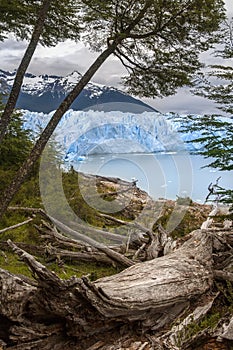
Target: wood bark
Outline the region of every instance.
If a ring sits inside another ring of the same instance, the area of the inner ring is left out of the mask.
[[[31,60],[39,41],[39,39],[43,30],[44,23],[50,6],[51,0],[44,0],[41,6],[37,21],[28,46],[22,59],[17,71],[13,85],[7,102],[3,112],[0,119],[0,143],[1,143],[7,130],[7,127],[11,119],[11,116],[16,105],[17,100],[19,95],[25,73],[29,65]]]
[[[122,33],[116,33],[114,38],[108,38],[107,43],[107,48],[103,51],[101,53],[75,86],[63,101],[55,112],[45,128],[36,142],[27,159],[23,164],[10,184],[3,194],[0,203],[0,218],[2,217],[14,196],[18,191],[22,184],[30,173],[35,163],[39,158],[45,148],[47,143],[65,112],[69,109],[74,101],[79,95],[90,80],[110,55],[112,55],[121,44],[123,40],[129,36],[131,31],[138,25],[145,15],[150,7],[153,5],[153,1],[147,0],[142,8],[138,13],[138,15],[129,22],[129,24]],[[45,3],[49,1],[45,0]]]
[[[86,85],[106,59],[112,54],[119,43],[118,41],[114,41],[106,50],[104,50],[90,67],[70,93],[66,97],[60,105],[45,128],[36,142],[27,159],[23,164],[10,184],[3,194],[0,203],[0,218],[1,218],[11,201],[14,196],[18,191],[24,181],[32,170],[35,163],[39,158],[45,147],[50,137],[54,131],[65,112],[67,111]]]
[[[12,229],[17,228],[26,224],[32,221],[32,218],[30,218],[20,223],[13,225],[9,227],[7,227],[3,229],[0,230],[0,234],[6,232],[10,230],[14,230]]]
[[[7,344],[7,349],[70,349],[99,349],[103,350],[118,349],[175,349],[174,340],[175,328],[161,338],[163,328],[167,330],[168,325],[188,309],[189,305],[198,300],[211,290],[214,279],[214,269],[213,248],[215,236],[223,238],[226,233],[225,246],[229,245],[233,232],[229,231],[214,233],[209,230],[196,230],[191,234],[189,239],[176,250],[169,254],[152,260],[136,264],[116,275],[99,279],[93,283],[86,277],[62,280],[40,263],[36,261],[34,257],[23,250],[9,240],[8,245],[25,261],[32,271],[37,281],[32,283],[3,270],[0,270],[0,290],[1,294],[0,317],[2,321],[4,332],[0,333],[0,339]],[[200,319],[208,312],[216,296],[214,296],[205,307],[197,307],[183,323],[194,318]],[[218,251],[223,252],[224,244],[222,240],[222,247],[218,246]]]

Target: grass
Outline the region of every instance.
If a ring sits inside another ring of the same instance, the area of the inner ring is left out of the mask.
[[[86,222],[91,225],[98,228],[105,228],[113,232],[119,225],[100,216],[98,211],[95,208],[88,205],[85,200],[85,195],[92,195],[92,190],[91,186],[93,179],[89,183],[85,177],[73,171],[67,173],[63,173],[63,187],[67,200],[74,211],[84,223]],[[119,272],[116,268],[96,264],[82,263],[79,264],[70,262],[62,266],[56,263],[48,264],[44,258],[41,262],[54,271],[62,278],[67,278],[74,274],[78,276],[89,274],[92,279]],[[14,242],[22,242],[36,246],[44,244],[39,234],[34,225],[40,225],[41,219],[40,215],[37,215],[32,222],[13,230],[8,231],[0,235],[0,242],[10,239]],[[38,177],[35,173],[23,186],[13,201],[12,205],[35,207],[42,207],[41,202]],[[184,215],[183,218],[172,233],[173,237],[181,237],[197,228],[206,216],[204,212],[200,214],[200,208],[195,209],[195,205],[191,202]],[[188,198],[178,198],[177,203],[171,202],[163,205],[163,214],[156,224],[160,223],[165,228],[171,217],[175,220],[179,219],[179,210],[183,211],[181,207],[191,200]],[[20,222],[25,221],[29,216],[28,212],[18,211],[8,211],[0,224],[0,228],[8,227]],[[22,262],[17,263],[18,259],[10,254],[8,259],[8,252],[6,252],[8,260],[8,264],[4,261],[3,256],[0,262],[1,267],[13,272],[22,274],[22,269],[26,275],[30,274]],[[115,217],[128,221],[133,220],[135,213],[141,210],[141,201],[136,202],[122,211],[115,213]],[[115,187],[107,184],[106,191],[107,196],[105,201],[108,201],[109,192],[115,192]],[[100,194],[104,194],[104,185],[96,183],[97,189]],[[48,183],[48,191],[54,192],[53,185]],[[58,203],[60,209],[62,210],[62,204]],[[177,212],[173,211],[176,204]],[[5,177],[8,177],[6,171]],[[67,215],[64,211],[63,215]],[[79,186],[81,184],[81,191]]]
[[[101,218],[96,210],[88,206],[82,196],[77,185],[81,175],[73,172],[63,174],[63,183],[64,191],[73,210],[77,212],[80,218],[85,222],[97,227],[102,227],[106,225],[105,219]],[[97,263],[69,262],[60,264],[55,261],[47,263],[46,259],[40,256],[35,257],[50,270],[55,272],[61,278],[67,279],[74,275],[80,277],[87,274],[91,280],[117,273],[120,270],[111,266],[105,266]],[[34,224],[40,225],[42,218],[38,213],[31,222],[18,228],[10,230],[0,234],[0,243],[5,242],[9,239],[16,243],[24,243],[36,246],[45,244],[45,242],[41,237]],[[24,184],[12,203],[13,206],[38,207],[42,207],[39,189],[38,177],[34,175]],[[8,247],[0,252],[0,267],[15,274],[22,274],[28,277],[32,277],[31,272],[24,262],[19,259],[17,255],[13,254]],[[15,211],[9,210],[4,216],[0,223],[0,229],[25,221],[32,215],[25,211]],[[89,190],[88,183],[85,191]],[[7,170],[4,175],[7,177]]]
[[[32,275],[30,270],[26,265],[24,262],[20,261],[18,257],[14,253],[8,252],[4,252],[4,253],[0,251],[0,268],[7,270],[13,274],[22,275],[32,278]]]

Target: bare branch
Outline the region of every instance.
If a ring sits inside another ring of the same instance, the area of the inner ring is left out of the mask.
[[[22,226],[32,221],[34,219],[30,218],[20,223],[13,225],[9,227],[7,227],[3,229],[0,230],[0,234],[8,231]]]
[[[226,280],[232,282],[233,282],[233,273],[227,271],[215,270],[214,271],[214,277],[221,280]]]

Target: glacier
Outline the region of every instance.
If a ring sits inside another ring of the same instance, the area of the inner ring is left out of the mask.
[[[85,157],[92,154],[146,153],[165,152],[177,152],[181,151],[194,152],[200,149],[200,144],[193,142],[187,144],[186,141],[194,139],[198,135],[190,132],[182,133],[178,132],[182,123],[174,120],[173,114],[163,114],[155,112],[145,112],[141,114],[126,113],[117,111],[108,112],[98,111],[79,111],[69,110],[64,115],[55,131],[53,138],[60,147],[62,154],[64,160],[70,163],[81,160]],[[23,127],[31,130],[33,135],[39,135],[40,131],[45,127],[52,116],[54,112],[48,114],[28,111],[24,110],[23,115],[24,122]],[[180,119],[185,118],[185,116],[180,116]]]

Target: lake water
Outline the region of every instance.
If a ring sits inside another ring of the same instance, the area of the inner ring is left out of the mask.
[[[155,199],[162,198],[175,199],[177,195],[183,197],[188,196],[197,202],[203,203],[208,193],[208,186],[211,182],[215,183],[216,179],[221,176],[219,185],[225,188],[233,188],[233,172],[221,172],[215,169],[209,168],[201,168],[210,162],[199,155],[191,155],[187,153],[171,153],[143,154],[121,154],[99,155],[90,155],[82,161],[73,164],[75,169],[85,173],[116,177],[130,181],[134,179],[138,180],[137,186],[146,191]]]

